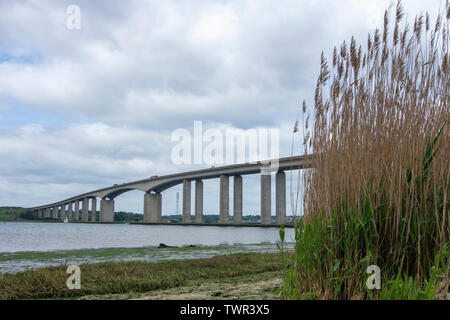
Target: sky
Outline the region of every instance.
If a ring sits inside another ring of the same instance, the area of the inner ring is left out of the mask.
[[[279,130],[279,156],[290,156],[292,128],[296,119],[301,118],[301,102],[305,99],[311,113],[321,51],[329,58],[334,47],[354,36],[364,47],[368,33],[382,26],[383,14],[391,2],[386,0],[283,0],[277,1],[255,0],[101,1],[0,0],[0,206],[30,207],[55,202],[99,188],[149,177],[209,167],[205,164],[175,164],[170,154],[176,144],[172,139],[172,133],[179,128],[193,133],[194,121],[202,121],[204,130],[217,129],[224,133],[228,129]],[[258,175],[244,176],[244,214],[259,214],[260,198],[260,181]],[[204,180],[204,214],[219,213],[219,179]],[[115,198],[116,210],[142,213],[143,191],[132,191]],[[428,10],[433,18],[443,3],[439,0],[403,0],[410,21],[418,13]],[[163,214],[176,214],[176,193],[181,191],[181,185],[163,192]],[[287,214],[291,215],[288,174]],[[74,5],[79,9],[78,17],[68,8]],[[293,154],[298,154],[302,151],[296,147]]]

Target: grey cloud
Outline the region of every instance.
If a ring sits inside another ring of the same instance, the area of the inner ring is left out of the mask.
[[[91,118],[109,123],[159,127],[195,119],[218,121],[224,116],[222,110],[226,110],[227,120],[237,125],[243,125],[242,116],[247,115],[253,123],[272,124],[272,113],[283,107],[286,113],[296,113],[295,104],[284,101],[283,97],[292,98],[313,89],[318,62],[313,58],[320,54],[321,44],[328,42],[330,29],[319,21],[331,19],[332,14],[326,6],[317,6],[311,0],[301,3],[297,1],[277,2],[228,1],[211,3],[194,1],[181,4],[169,2],[104,2],[81,1],[80,5],[82,12],[82,28],[79,32],[67,31],[60,21],[66,17],[63,4],[51,2],[18,4],[7,21],[14,26],[12,19],[23,11],[31,21],[10,29],[22,38],[27,38],[44,58],[43,63],[31,66],[27,70],[15,65],[2,68],[4,91],[27,103],[31,107],[45,108],[61,114],[75,110]],[[21,90],[11,88],[11,81],[21,81]],[[21,47],[21,43],[6,41],[8,47]],[[36,81],[44,78],[44,83]]]
[[[66,7],[74,1],[24,1],[0,1],[0,54],[30,58],[0,62],[0,107],[14,108],[16,102],[29,109],[42,110],[65,120],[70,124],[60,127],[44,126],[35,124],[0,133],[0,203],[31,205],[49,202],[110,184],[142,178],[154,174],[162,174],[198,168],[194,166],[174,166],[170,160],[170,132],[178,127],[192,130],[193,120],[203,120],[206,127],[235,128],[278,127],[281,131],[280,156],[289,156],[292,126],[296,118],[300,117],[300,103],[305,98],[311,107],[321,50],[329,56],[333,47],[354,35],[364,44],[369,30],[368,21],[388,6],[389,0],[345,1],[338,0],[232,1],[75,1],[82,9],[82,28],[78,32],[66,29]],[[248,179],[247,210],[258,211],[258,180],[254,177]],[[423,8],[423,1],[405,0],[404,4],[411,17]],[[140,211],[142,200],[137,192],[120,202]],[[168,194],[165,206],[173,211],[174,188]],[[437,1],[426,5],[435,13],[439,5]],[[208,206],[216,208],[212,201]]]

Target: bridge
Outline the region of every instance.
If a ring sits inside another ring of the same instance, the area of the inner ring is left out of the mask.
[[[261,224],[266,225],[272,224],[271,205],[271,174],[275,173],[276,200],[276,224],[283,224],[286,216],[286,180],[285,171],[310,168],[313,155],[306,155],[274,159],[267,161],[258,161],[185,172],[150,178],[132,182],[119,184],[75,196],[65,200],[28,209],[41,218],[49,218],[65,220],[66,216],[69,220],[86,222],[91,221],[96,222],[97,198],[100,198],[100,222],[114,222],[114,199],[123,193],[134,190],[140,190],[144,192],[143,210],[143,223],[162,223],[162,192],[167,189],[179,184],[183,184],[182,213],[182,223],[191,224],[191,182],[195,182],[195,214],[194,223],[201,224],[203,216],[203,180],[216,178],[220,178],[220,224],[229,224],[230,210],[229,183],[230,177],[233,177],[233,224],[242,224],[243,189],[242,175],[261,174]],[[89,221],[89,202],[91,202],[91,216]]]

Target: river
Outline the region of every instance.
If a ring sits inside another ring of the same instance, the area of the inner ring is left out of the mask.
[[[107,224],[93,223],[71,223],[5,222],[0,224],[0,273],[13,273],[29,269],[52,265],[67,264],[95,263],[113,261],[158,261],[172,259],[200,258],[223,254],[246,252],[274,252],[278,251],[276,244],[279,239],[279,228],[218,226],[170,225]],[[294,235],[293,229],[286,228],[286,242],[292,242]],[[158,248],[160,243],[174,247],[168,248]]]

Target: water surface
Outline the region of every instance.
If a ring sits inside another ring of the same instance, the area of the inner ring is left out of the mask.
[[[274,252],[278,251],[276,244],[279,239],[279,228],[254,227],[212,226],[155,225],[79,223],[44,223],[9,222],[0,224],[0,273],[12,273],[32,268],[37,268],[52,265],[94,263],[112,261],[158,261],[172,259],[202,258],[222,254],[227,254],[243,252]],[[286,240],[291,241],[293,237],[293,229],[286,229]],[[161,242],[174,248],[157,248]]]

